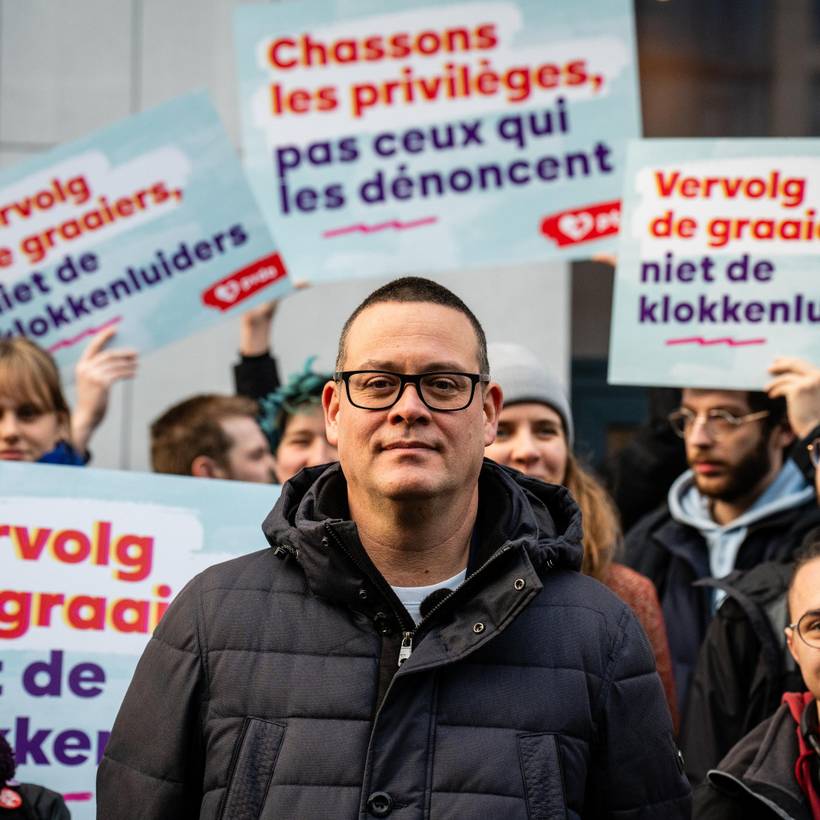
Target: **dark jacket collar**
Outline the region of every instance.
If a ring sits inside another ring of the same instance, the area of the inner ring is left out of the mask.
[[[339,464],[305,469],[284,485],[279,500],[263,524],[263,531],[274,549],[294,551],[314,594],[352,604],[366,600],[373,587],[379,588],[384,582],[360,544],[355,523],[349,520],[346,483]],[[485,460],[479,480],[479,498],[478,535],[470,561],[470,571],[486,562],[501,546],[507,544],[524,551],[535,572],[555,568],[580,569],[582,555],[580,511],[565,488],[544,483]]]
[[[798,753],[796,726],[787,706],[783,703],[774,715],[751,732],[735,746],[719,764],[719,768],[708,773],[709,781],[723,792],[730,794],[744,792],[772,808],[772,804],[778,807],[773,816],[780,812],[782,816],[802,820],[809,820],[810,816],[805,799],[794,776],[794,766]]]

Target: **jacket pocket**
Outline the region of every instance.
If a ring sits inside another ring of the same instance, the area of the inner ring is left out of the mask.
[[[519,756],[523,779],[528,818],[532,820],[566,820],[566,803],[557,737],[551,733],[538,734],[520,735],[518,739]]]
[[[238,739],[229,770],[225,797],[219,817],[232,820],[258,820],[263,808],[285,732],[285,725],[247,716]]]

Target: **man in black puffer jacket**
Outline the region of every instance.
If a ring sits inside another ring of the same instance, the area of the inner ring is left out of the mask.
[[[353,315],[343,333],[336,379],[324,388],[328,438],[338,445],[341,464],[304,470],[288,483],[263,528],[273,548],[211,568],[192,581],[171,606],[141,660],[113,730],[98,777],[98,816],[107,820],[178,818],[343,818],[486,818],[688,818],[689,790],[649,645],[629,609],[600,584],[578,573],[582,557],[580,515],[568,492],[482,460],[483,448],[493,437],[502,394],[489,379],[481,327],[459,298],[434,283],[411,277],[378,289]]]

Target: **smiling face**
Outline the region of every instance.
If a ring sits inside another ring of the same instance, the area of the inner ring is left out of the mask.
[[[282,437],[275,454],[275,470],[278,481],[283,484],[305,467],[316,466],[337,460],[338,456],[336,448],[328,442],[325,430],[325,422],[321,407],[306,405],[297,412],[288,416]]]
[[[820,558],[815,558],[801,566],[794,578],[789,593],[789,610],[791,622],[796,623],[804,619],[801,627],[806,635],[814,640],[820,639]],[[787,628],[786,633],[789,650],[800,668],[802,676],[808,689],[816,699],[820,700],[820,648],[808,645],[794,630]]]
[[[0,460],[34,462],[53,449],[67,433],[67,426],[60,413],[52,410],[41,410],[34,402],[25,400],[17,401],[5,396],[0,396]]]
[[[503,407],[500,414],[496,439],[486,450],[485,455],[499,463],[516,469],[530,476],[552,483],[561,484],[564,480],[568,457],[568,450],[561,416],[546,404],[527,402]]]
[[[771,483],[783,464],[782,450],[794,438],[791,432],[779,426],[767,432],[762,419],[742,424],[734,430],[716,438],[708,432],[703,423],[695,423],[685,436],[687,460],[694,473],[695,485],[704,496],[729,502],[752,501]],[[681,406],[695,413],[704,415],[714,409],[723,409],[738,418],[751,413],[746,392],[740,391],[721,391],[684,389]]]
[[[352,503],[356,498],[369,499],[369,503],[431,499],[437,497],[443,501],[468,498],[475,494],[485,448],[494,438],[501,393],[497,385],[477,386],[468,408],[453,412],[433,412],[421,401],[414,385],[406,386],[397,403],[387,410],[367,410],[354,407],[349,401],[343,383],[328,383],[323,394],[328,440],[336,446]],[[439,371],[479,372],[478,347],[475,331],[466,316],[454,308],[423,302],[380,302],[362,310],[348,330],[343,370],[378,369],[410,374]]]

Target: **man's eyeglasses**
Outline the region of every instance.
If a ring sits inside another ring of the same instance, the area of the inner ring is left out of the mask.
[[[449,412],[463,410],[472,402],[476,384],[489,382],[489,375],[458,372],[441,371],[419,374],[406,374],[377,370],[336,371],[333,379],[345,383],[348,398],[351,404],[361,409],[378,410],[388,409],[397,403],[407,384],[413,384],[422,402],[431,410]]]
[[[820,467],[820,437],[813,440],[807,447],[811,462],[815,468]]]
[[[804,613],[797,623],[788,625],[789,629],[796,630],[800,638],[808,645],[814,648],[820,649],[820,612],[815,610]]]
[[[733,432],[742,425],[765,418],[769,415],[769,411],[760,411],[740,416],[736,416],[724,409],[713,409],[704,414],[697,414],[690,410],[683,408],[670,414],[668,420],[675,433],[682,438],[689,434],[700,419],[708,435],[716,440]]]

